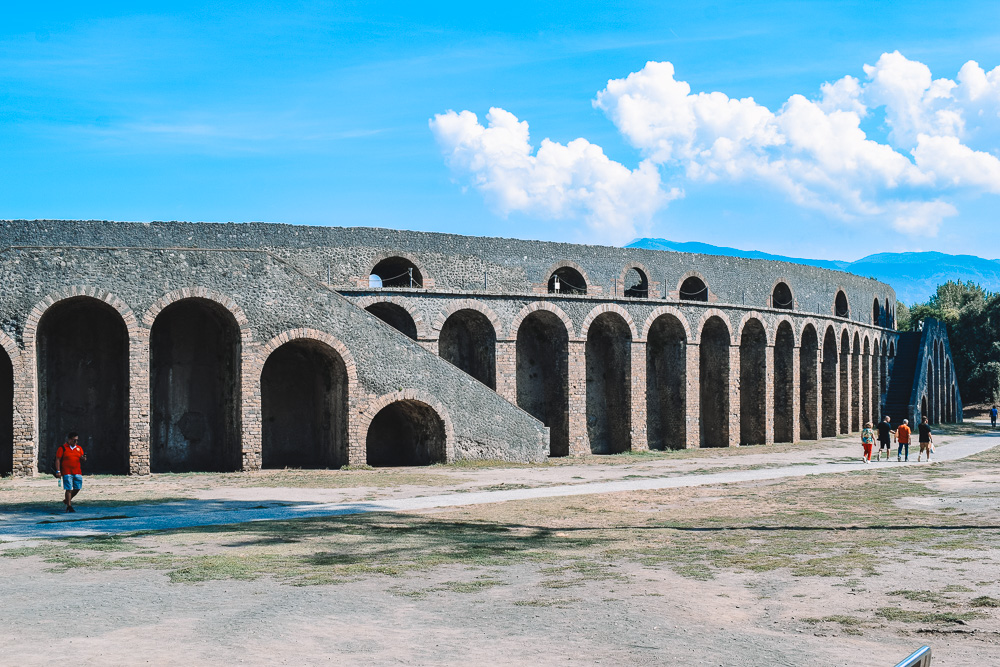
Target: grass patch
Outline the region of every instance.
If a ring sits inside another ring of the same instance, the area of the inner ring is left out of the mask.
[[[876,615],[889,621],[953,624],[965,625],[971,620],[983,617],[981,612],[925,612],[903,609],[895,607],[883,607],[876,610]]]

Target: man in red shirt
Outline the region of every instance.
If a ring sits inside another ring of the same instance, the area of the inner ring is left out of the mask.
[[[86,456],[82,448],[78,443],[79,437],[76,432],[70,432],[67,437],[67,442],[58,448],[55,455],[55,477],[62,477],[62,484],[65,491],[64,498],[65,512],[76,512],[72,504],[72,500],[82,488],[83,482],[81,461],[87,461]]]
[[[897,461],[903,460],[908,461],[908,448],[910,440],[910,435],[911,431],[908,425],[908,420],[904,419],[902,423],[897,429],[897,438],[898,444]],[[903,457],[905,451],[905,460]]]

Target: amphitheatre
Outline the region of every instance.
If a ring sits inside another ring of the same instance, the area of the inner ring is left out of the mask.
[[[895,292],[885,283],[835,271],[782,262],[648,250],[365,228],[308,227],[272,224],[136,223],[89,221],[5,221],[0,227],[0,473],[26,477],[47,471],[55,448],[69,429],[82,432],[90,472],[107,474],[420,465],[473,459],[526,462],[578,455],[796,442],[853,432],[883,414],[935,423],[960,421],[962,412],[945,327],[931,319],[914,334],[895,331]]]

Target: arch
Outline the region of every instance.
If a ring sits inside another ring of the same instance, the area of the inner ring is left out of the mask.
[[[165,294],[155,301],[142,316],[142,323],[147,327],[151,328],[162,311],[177,302],[189,299],[199,299],[205,301],[210,301],[228,311],[237,324],[241,332],[241,337],[244,343],[250,342],[252,337],[249,331],[249,320],[243,310],[236,301],[221,293],[207,288],[195,286],[174,290]]]
[[[362,413],[359,425],[361,433],[366,433],[366,462],[374,467],[395,466],[417,466],[450,461],[454,460],[454,428],[447,412],[439,401],[419,390],[405,389],[379,397],[372,401]]]
[[[366,311],[389,326],[398,331],[412,340],[416,341],[418,337],[417,325],[408,308],[388,300],[377,302],[365,307]]]
[[[229,471],[237,470],[242,466],[241,433],[241,370],[242,334],[239,321],[232,310],[215,300],[202,297],[189,297],[173,301],[157,313],[150,332],[151,440],[150,445],[150,468],[152,472]]]
[[[487,316],[477,309],[460,309],[450,315],[440,330],[438,346],[440,356],[491,389],[496,390],[496,331],[493,324]]]
[[[651,288],[648,276],[650,275],[649,271],[642,265],[635,262],[631,262],[625,266],[619,278],[619,282],[623,296],[627,298],[634,298],[645,299],[657,296],[651,293]]]
[[[852,432],[859,432],[861,428],[862,396],[861,383],[861,346],[859,333],[856,330],[853,337],[853,344],[851,350],[851,363],[850,367],[851,375],[851,428]]]
[[[794,438],[794,403],[795,399],[794,384],[794,368],[795,338],[793,329],[790,323],[782,320],[778,325],[775,336],[774,351],[774,393],[773,408],[774,442],[792,442]]]
[[[355,302],[356,306],[373,314],[371,306],[377,306],[376,311],[384,308],[379,304],[387,304],[401,308],[408,317],[402,318],[403,323],[408,320],[413,322],[413,327],[406,326],[410,332],[416,331],[415,337],[405,334],[415,340],[418,338],[423,339],[431,338],[427,328],[427,324],[422,315],[416,308],[411,300],[405,297],[388,295],[373,295],[360,298]],[[389,307],[385,307],[385,312],[399,312]],[[394,328],[399,329],[390,322],[385,322]]]
[[[262,429],[262,468],[325,468],[338,467],[347,463],[349,379],[345,361],[334,348],[321,341],[300,336],[279,346],[267,355],[260,374]]]
[[[643,328],[647,341],[646,373],[647,381],[646,406],[648,447],[654,450],[677,449],[685,447],[686,438],[686,368],[688,335],[683,321],[678,314],[664,312]]]
[[[845,434],[850,432],[851,420],[851,392],[850,363],[851,357],[850,336],[845,326],[841,333],[840,366],[840,433]]]
[[[946,408],[944,421],[951,423],[955,421],[954,410],[954,395],[952,389],[953,385],[952,381],[950,359],[946,357],[944,375],[946,399]]]
[[[584,295],[588,293],[588,287],[591,283],[585,271],[577,264],[573,262],[561,262],[550,269],[546,283],[547,293]]]
[[[473,310],[482,314],[490,323],[498,338],[502,337],[506,330],[499,315],[488,305],[476,299],[457,299],[448,303],[447,307],[437,313],[429,328],[433,337],[439,337],[445,323],[453,314],[462,310]]]
[[[928,397],[925,393],[921,398],[921,412],[920,416],[917,421],[918,424],[923,417],[928,415]],[[916,423],[912,428],[916,429]]]
[[[376,283],[375,287],[399,289],[400,288],[424,288],[424,282],[423,273],[414,261],[410,258],[401,254],[394,254],[378,260],[369,272],[369,285]]]
[[[14,469],[14,371],[13,360],[5,345],[0,345],[0,477],[13,474]],[[4,334],[0,334],[0,338],[6,338]]]
[[[740,445],[762,444],[766,443],[766,411],[767,371],[766,360],[767,336],[763,325],[760,320],[750,318],[742,328],[740,339],[739,355],[740,359]]]
[[[615,313],[623,320],[624,324],[628,327],[630,338],[634,340],[638,337],[638,333],[632,317],[630,313],[618,304],[606,303],[593,308],[584,319],[581,325],[580,339],[587,339],[589,335],[589,331],[593,322],[602,315],[609,313]]]
[[[920,416],[927,416],[930,423],[934,423],[934,418],[933,409],[935,398],[935,387],[933,382],[934,370],[932,360],[927,360],[927,374],[925,402],[924,409]]]
[[[545,302],[535,302],[523,307],[513,319],[508,334],[508,339],[513,340],[517,339],[518,332],[524,320],[533,313],[540,311],[546,311],[551,313],[563,324],[568,339],[574,339],[574,327],[570,318],[562,309],[555,305]]]
[[[644,341],[648,340],[651,328],[658,319],[664,315],[669,315],[674,317],[681,326],[684,332],[685,342],[693,341],[692,331],[686,316],[677,308],[673,306],[659,306],[652,311],[645,321],[642,328],[641,333],[637,340]]]
[[[861,359],[861,422],[875,421],[872,415],[872,386],[871,363],[871,349],[869,337],[865,336],[863,343],[863,349]]]
[[[550,431],[550,456],[567,456],[569,452],[569,344],[571,328],[567,324],[565,314],[554,312],[547,308],[540,308],[517,318],[515,354],[516,394],[517,405],[543,423]]]
[[[850,309],[848,300],[845,292],[843,289],[839,289],[835,296],[834,307],[834,316],[842,318],[850,318]]]
[[[58,300],[44,311],[39,320],[35,332],[38,432],[38,470],[48,473],[56,448],[63,443],[69,431],[79,431],[81,444],[88,456],[87,469],[89,473],[126,474],[129,470],[129,331],[121,312],[104,300],[89,296],[75,296]]]
[[[750,323],[760,324],[764,330],[765,342],[766,345],[774,345],[772,340],[773,332],[769,332],[766,327],[763,327],[763,322],[766,321],[762,314],[756,311],[750,311],[743,314],[739,324],[736,329],[736,338],[734,342],[738,343],[742,338],[745,327]]]
[[[794,310],[794,296],[788,284],[783,280],[779,280],[774,286],[772,290],[770,304],[772,308],[790,310]]]
[[[838,412],[837,397],[838,389],[837,385],[839,376],[838,367],[839,359],[836,336],[833,326],[829,326],[824,336],[822,368],[822,437],[833,437],[837,435]]]
[[[702,447],[724,447],[729,445],[730,373],[730,356],[731,334],[727,322],[716,314],[705,319],[703,326],[699,328],[700,416],[700,443]]]
[[[882,364],[881,345],[877,337],[873,341],[871,361],[871,421],[877,423],[881,418],[882,407],[881,406],[883,393],[882,390]]]
[[[701,335],[704,331],[708,321],[714,318],[718,318],[724,326],[727,332],[733,332],[733,327],[728,316],[724,311],[716,308],[709,308],[703,312],[696,329],[694,330],[695,338],[694,343],[701,345]],[[731,345],[734,340],[730,339]]]
[[[627,322],[616,309],[609,309],[590,320],[590,315],[584,324],[586,371],[586,406],[587,428],[591,452],[595,454],[614,454],[631,450],[631,343],[634,337],[634,326]]]
[[[677,290],[679,300],[706,302],[710,300],[710,291],[707,283],[701,275],[697,274],[689,274],[679,284]]]
[[[872,321],[873,326],[879,326],[881,323],[881,310],[879,298],[875,297],[873,302]]]
[[[805,440],[814,440],[819,438],[817,407],[819,399],[819,384],[817,375],[818,363],[818,337],[815,325],[808,324],[803,328],[800,338],[801,342],[799,352],[800,359],[799,368],[800,377],[799,386],[799,396],[800,406],[799,421],[800,439]]]

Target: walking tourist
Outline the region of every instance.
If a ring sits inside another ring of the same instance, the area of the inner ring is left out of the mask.
[[[933,450],[933,441],[931,429],[928,422],[928,417],[924,416],[918,426],[918,432],[919,449],[917,462],[919,462],[922,454],[926,453],[926,461],[930,462],[931,453]]]
[[[998,409],[996,405],[993,405],[990,411],[991,427],[995,429],[997,424],[998,414]]]
[[[908,425],[908,420],[904,419],[901,425],[897,428],[896,435],[898,443],[897,457],[897,461],[908,461],[908,449],[910,441],[910,437],[911,431]]]
[[[895,434],[895,430],[891,428],[890,416],[885,415],[883,419],[878,425],[878,435],[879,449],[876,459],[880,461],[883,448],[885,451],[886,461],[888,461],[891,449],[891,437]]]
[[[70,432],[65,443],[57,449],[55,456],[55,477],[62,477],[62,486],[64,490],[64,503],[66,512],[75,512],[72,501],[82,488],[83,482],[81,462],[87,460],[86,455],[79,443],[79,435],[75,432]]]
[[[870,463],[873,448],[875,441],[875,434],[871,422],[866,422],[861,433],[861,437],[864,454],[861,460],[866,464]]]

